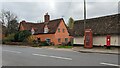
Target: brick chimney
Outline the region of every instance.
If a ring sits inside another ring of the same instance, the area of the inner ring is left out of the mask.
[[[49,22],[50,18],[50,17],[47,12],[44,16],[44,22]]]
[[[23,20],[19,23],[28,23],[24,20]]]

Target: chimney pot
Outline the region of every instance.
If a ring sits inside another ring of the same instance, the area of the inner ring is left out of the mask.
[[[44,16],[44,22],[49,22],[50,18],[50,17],[47,12]]]
[[[24,20],[22,20],[21,23],[26,23],[26,21]]]

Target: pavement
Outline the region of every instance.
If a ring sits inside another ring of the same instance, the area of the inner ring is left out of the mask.
[[[85,53],[95,53],[108,54],[120,54],[120,48],[111,47],[111,49],[107,49],[104,47],[94,47],[90,49],[86,48],[82,47],[84,46],[79,46],[71,48],[57,48],[53,46],[46,46],[44,47],[40,47],[42,48],[46,48],[51,49],[60,50],[73,51]]]
[[[90,53],[96,53],[109,54],[120,54],[120,48],[116,48],[112,47],[111,49],[107,49],[104,47],[94,47],[91,49],[83,48],[85,47],[82,46],[78,47],[74,47],[72,50],[79,52]]]
[[[61,49],[57,48],[43,47],[38,48],[36,47],[19,46],[13,46],[9,45],[9,46],[4,45],[3,47],[2,45],[2,65],[5,66],[116,66],[116,67],[120,66],[120,64],[118,62],[118,56],[120,55],[114,54],[107,54],[91,53],[84,53],[75,51],[71,49]]]

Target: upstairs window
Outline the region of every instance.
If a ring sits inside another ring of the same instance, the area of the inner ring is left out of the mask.
[[[64,34],[65,30],[65,29],[62,30]]]
[[[58,32],[60,32],[60,28],[58,28]]]

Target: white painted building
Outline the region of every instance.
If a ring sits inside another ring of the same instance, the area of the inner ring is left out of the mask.
[[[88,19],[87,18],[86,29],[92,29],[93,35],[93,45],[96,46],[101,46],[99,45],[103,46],[106,45],[106,39],[107,35],[110,35],[111,37],[111,43],[110,41],[111,46],[120,46],[120,30],[119,32],[120,28],[120,23],[118,17],[119,19],[119,14],[114,14],[116,15],[112,15],[100,17],[96,18]],[[75,20],[74,27],[74,35],[73,33],[74,39],[74,44],[79,44],[83,45],[84,43],[84,30],[83,32],[84,28],[84,20],[77,20],[76,22]]]
[[[93,39],[93,45],[98,46],[102,45],[101,46],[107,45],[106,44],[106,36],[94,36]],[[114,46],[120,46],[120,36],[118,36],[112,35],[111,38],[111,45]],[[84,37],[74,37],[74,44],[82,44],[83,46],[84,42]]]

